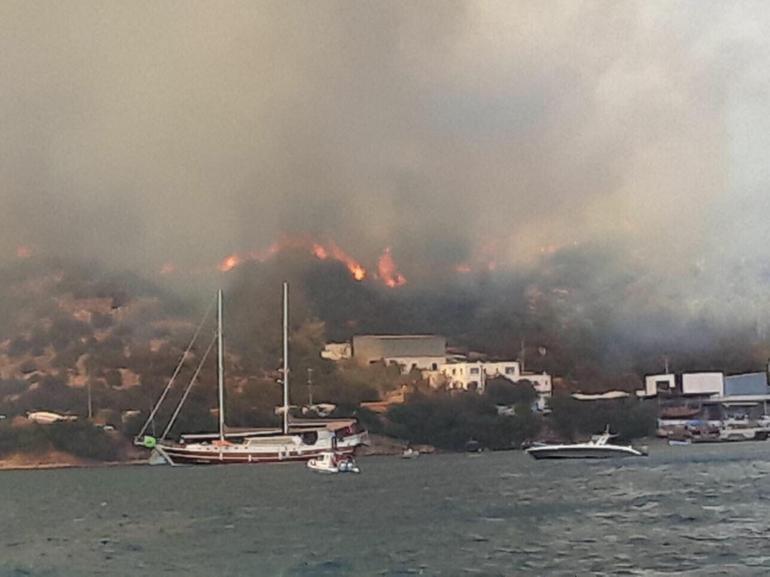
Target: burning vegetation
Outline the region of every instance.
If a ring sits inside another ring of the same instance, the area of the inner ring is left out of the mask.
[[[379,259],[377,268],[378,272],[377,276],[385,285],[391,288],[402,286],[406,284],[407,280],[404,275],[399,272],[392,256],[390,247],[386,247]]]
[[[354,334],[440,334],[465,351],[482,351],[495,358],[525,357],[528,370],[560,376],[557,389],[589,391],[639,388],[642,375],[660,370],[663,354],[677,370],[716,368],[737,373],[762,366],[770,351],[763,326],[735,322],[729,326],[705,314],[687,316],[662,301],[649,313],[655,293],[644,281],[644,271],[632,276],[605,254],[586,254],[582,248],[546,256],[539,267],[512,274],[502,270],[492,277],[475,267],[456,281],[399,291],[383,290],[379,285],[402,287],[406,281],[387,248],[374,272],[358,281],[351,264],[362,266],[335,243],[306,241],[277,243],[258,253],[235,255],[227,279],[228,401],[234,427],[272,424],[274,406],[280,403],[280,390],[275,381],[275,368],[280,366],[280,280],[288,279],[292,287],[291,366],[298,378],[292,380],[292,399],[308,398],[303,376],[312,370],[314,402],[330,403],[355,411],[362,401],[376,401],[400,385],[420,386],[419,376],[388,372],[387,367],[351,368],[319,358],[325,343],[346,341]],[[95,266],[46,261],[33,255],[0,270],[0,414],[21,418],[27,411],[48,410],[85,417],[89,389],[94,403],[94,420],[111,424],[129,436],[168,379],[202,312],[204,298],[189,296],[184,300],[136,275],[112,273]],[[189,431],[204,431],[215,425],[210,408],[215,405],[214,368],[207,366],[192,393],[182,426]],[[434,410],[434,402],[450,413],[456,408],[450,398],[415,399],[419,411]],[[480,424],[489,408],[468,398],[468,426]],[[401,408],[393,422],[403,428],[413,421],[413,413]],[[203,351],[194,351],[184,369],[191,371]],[[237,267],[250,258],[261,265]],[[437,444],[454,445],[459,439],[445,439]]]
[[[280,253],[287,250],[296,250],[308,253],[322,261],[331,260],[343,263],[347,268],[352,278],[359,282],[367,277],[367,272],[363,265],[351,256],[332,240],[325,242],[316,241],[307,236],[291,237],[287,236],[269,245],[266,249],[243,253],[235,253],[225,258],[218,267],[221,272],[228,272],[232,270],[246,262],[254,261],[263,263]]]

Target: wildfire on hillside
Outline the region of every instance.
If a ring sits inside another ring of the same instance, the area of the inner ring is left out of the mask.
[[[364,280],[367,274],[366,270],[363,266],[344,251],[333,241],[329,241],[326,246],[317,243],[313,243],[313,252],[318,259],[325,260],[330,258],[344,263],[355,280],[360,281]]]
[[[401,286],[407,283],[407,279],[403,274],[399,272],[392,256],[390,247],[386,247],[383,253],[378,260],[378,267],[377,277],[387,286],[393,288]]]
[[[221,272],[228,272],[248,261],[264,262],[284,250],[290,249],[306,251],[321,260],[334,260],[343,263],[347,268],[354,279],[360,282],[366,278],[367,272],[363,266],[333,241],[321,242],[312,240],[308,237],[286,237],[274,242],[265,249],[244,253],[236,253],[225,258],[218,267]]]
[[[236,254],[234,254],[227,257],[222,261],[218,267],[221,272],[229,272],[243,263],[243,258]]]

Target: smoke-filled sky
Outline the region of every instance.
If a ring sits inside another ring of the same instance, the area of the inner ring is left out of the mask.
[[[659,275],[763,261],[770,256],[770,233],[767,226],[770,134],[770,6],[764,2],[579,1],[389,2],[208,1],[56,2],[3,0],[0,9],[0,256],[14,259],[21,244],[38,253],[95,258],[151,271],[170,261],[181,267],[209,266],[232,252],[262,249],[280,235],[306,234],[333,240],[369,266],[388,245],[403,271],[444,267],[475,260],[496,260],[500,268],[511,267],[557,247],[595,244],[624,247],[630,268],[641,262]]]

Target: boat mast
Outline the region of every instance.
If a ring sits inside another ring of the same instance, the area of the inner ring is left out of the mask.
[[[288,421],[289,401],[288,397],[289,391],[288,345],[288,283],[284,281],[283,286],[283,375],[283,434],[288,434]]]
[[[220,289],[217,294],[217,334],[218,356],[218,379],[219,437],[221,441],[225,441],[225,431],[224,433],[225,421],[224,392],[224,369],[223,348],[222,325],[222,315],[223,303],[222,290]]]

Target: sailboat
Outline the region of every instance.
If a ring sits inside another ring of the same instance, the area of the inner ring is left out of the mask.
[[[135,439],[136,444],[152,450],[151,462],[174,465],[191,464],[263,463],[317,459],[330,452],[340,455],[353,455],[357,447],[368,444],[368,434],[355,419],[290,423],[289,415],[288,314],[288,283],[283,283],[283,405],[282,409],[283,423],[281,429],[255,430],[228,434],[225,423],[224,382],[223,305],[222,290],[217,292],[217,330],[216,337],[218,364],[218,432],[206,434],[181,434],[179,441],[170,441],[167,437],[210,350],[214,343],[214,339],[199,363],[170,420],[159,440],[146,433],[175,380],[205,321],[205,316],[173,375],[150,414],[147,421]]]

